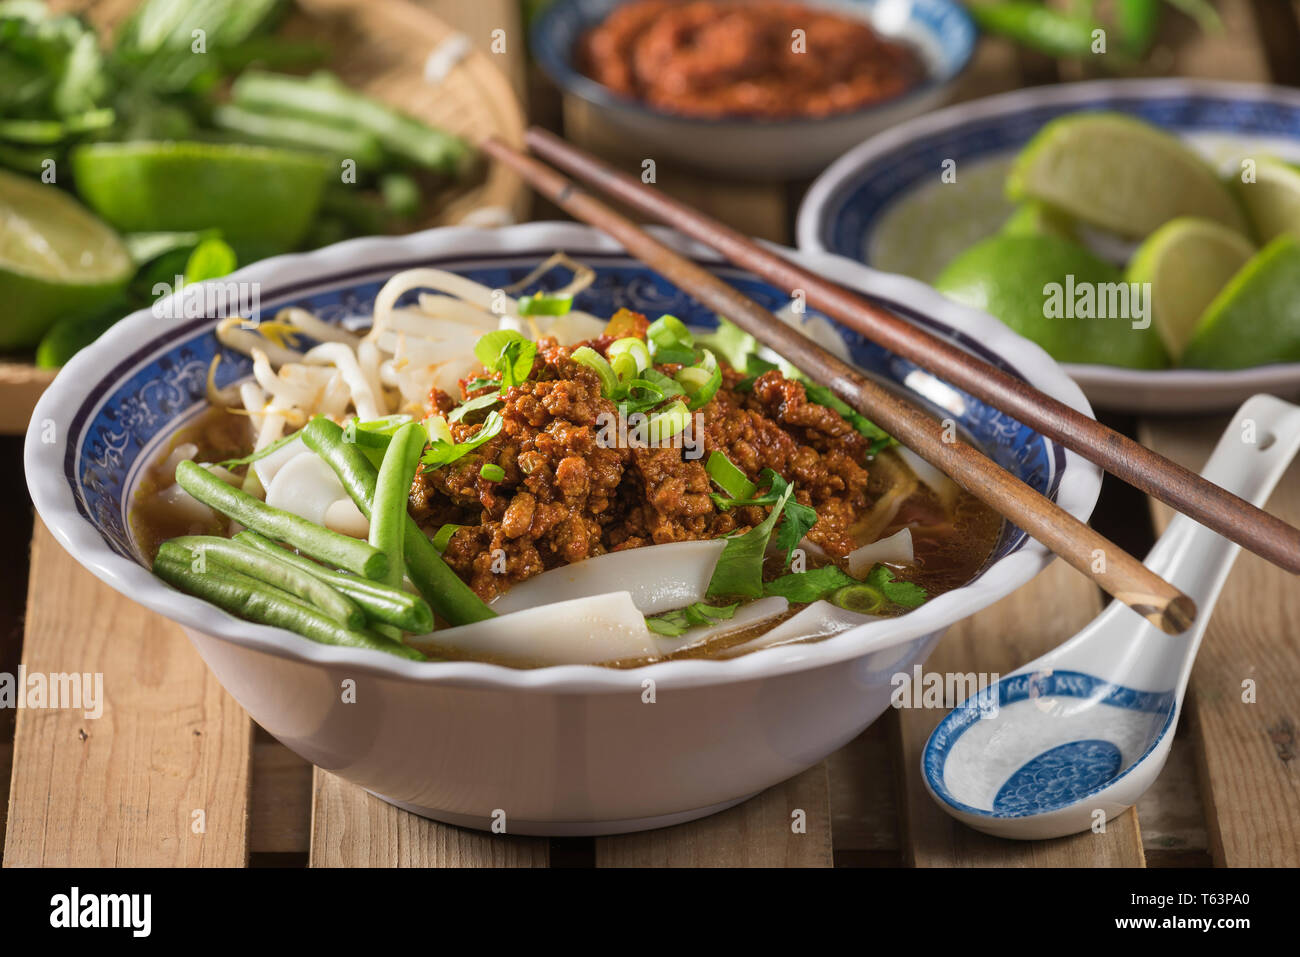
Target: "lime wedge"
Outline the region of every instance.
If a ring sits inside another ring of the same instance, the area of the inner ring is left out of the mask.
[[[1286,232],[1300,236],[1300,169],[1273,157],[1260,157],[1256,162],[1254,183],[1246,183],[1235,179],[1234,186],[1257,238],[1263,244]]]
[[[1232,369],[1274,363],[1300,361],[1300,238],[1284,233],[1275,239],[1244,265],[1211,302],[1197,323],[1183,356],[1183,364],[1191,368]]]
[[[1211,220],[1184,217],[1170,221],[1155,232],[1139,247],[1130,261],[1125,278],[1132,283],[1150,284],[1153,323],[1173,361],[1179,362],[1194,328],[1207,306],[1227,283],[1255,253],[1255,248],[1244,236]]]
[[[112,301],[123,290],[135,269],[128,251],[115,232],[57,187],[0,170],[0,304],[0,349],[19,349],[33,346],[56,319],[90,313]]]
[[[1027,202],[1018,206],[1001,228],[1001,233],[1008,235],[1036,235],[1045,234],[1071,240],[1077,239],[1077,232],[1074,221],[1064,213],[1040,202]]]
[[[182,231],[216,229],[247,260],[297,247],[314,219],[331,167],[330,161],[313,154],[259,146],[186,142],[97,143],[77,148],[71,156],[78,193],[92,208],[123,232]]]
[[[1101,364],[1141,368],[1163,368],[1169,362],[1156,332],[1134,312],[1135,306],[1118,270],[1075,243],[1052,235],[997,235],[974,245],[947,266],[934,285],[937,289],[957,301],[987,311],[1017,332],[1038,343],[1059,362]]]
[[[1008,195],[1015,201],[1036,200],[1050,204],[1081,221],[1131,238],[1143,238],[1171,219],[1184,215],[1210,219],[1244,233],[1247,226],[1230,191],[1220,182],[1213,169],[1178,139],[1128,116],[1108,113],[1086,113],[1066,116],[1046,124],[1022,150],[1011,169],[1006,186]]]

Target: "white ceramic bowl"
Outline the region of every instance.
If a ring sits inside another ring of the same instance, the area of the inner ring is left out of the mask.
[[[923,83],[900,96],[847,113],[826,117],[785,120],[719,119],[680,116],[654,109],[616,94],[574,69],[572,49],[581,35],[604,20],[610,10],[625,0],[557,0],[540,15],[531,32],[531,49],[540,66],[562,90],[587,102],[602,122],[650,159],[668,159],[717,174],[765,179],[809,176],[823,169],[830,161],[871,135],[935,108],[946,101],[952,83],[969,63],[977,38],[975,26],[962,6],[954,0],[806,0],[814,6],[831,8],[844,15],[866,19],[881,35],[910,44],[920,55],[927,77]]]
[[[773,648],[729,661],[686,660],[618,672],[588,665],[519,670],[473,662],[413,662],[370,651],[319,645],[286,631],[242,621],[161,583],[144,567],[125,514],[145,462],[152,461],[174,428],[202,410],[203,379],[215,347],[212,318],[161,322],[145,310],[125,319],[63,369],[35,410],[24,452],[29,488],[42,518],[64,547],[101,580],[182,626],[223,685],[258,723],[303,757],[419,814],[458,824],[488,827],[496,814],[513,833],[588,834],[635,830],[686,820],[729,806],[810,766],[857,735],[888,706],[892,676],[923,660],[945,628],[1026,583],[1049,562],[1045,550],[1008,525],[992,559],[975,580],[899,618],[875,622],[817,643]],[[434,263],[503,286],[558,248],[596,266],[599,281],[579,301],[580,308],[669,310],[691,322],[709,322],[700,307],[593,231],[577,225],[541,223],[493,231],[450,227],[399,238],[363,239],[249,266],[225,282],[258,283],[264,311],[297,301],[334,320],[366,313],[380,282],[401,269]],[[923,400],[929,395],[996,458],[1082,520],[1088,518],[1100,486],[1099,472],[1087,462],[846,331],[844,339],[858,363]],[[1085,413],[1084,397],[1043,351],[985,315],[951,303],[914,281],[878,273],[837,256],[790,254],[811,269],[878,297],[939,333],[962,343]],[[774,306],[781,293],[664,230],[660,235],[757,298]],[[247,364],[228,354],[218,386],[247,374]],[[354,680],[356,703],[342,703],[341,687]]]

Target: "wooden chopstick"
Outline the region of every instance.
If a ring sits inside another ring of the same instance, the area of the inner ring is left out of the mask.
[[[941,425],[922,410],[893,395],[711,273],[660,243],[630,220],[579,188],[553,169],[493,138],[485,141],[481,148],[512,169],[539,192],[577,218],[593,225],[619,241],[633,255],[703,303],[723,315],[834,392],[971,493],[1039,541],[1162,630],[1174,634],[1184,631],[1196,617],[1195,603],[1128,554],[960,440],[946,439]]]
[[[646,185],[546,131],[532,127],[524,139],[534,152],[642,213],[659,220],[715,249],[731,262],[761,276],[781,288],[804,290],[807,303],[894,353],[904,357],[1070,449],[1119,478],[1289,572],[1300,573],[1300,530],[1241,498],[954,345],[898,317],[882,307],[767,250],[735,230]]]

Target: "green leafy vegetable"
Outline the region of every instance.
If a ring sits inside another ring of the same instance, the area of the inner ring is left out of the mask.
[[[497,392],[484,395],[468,400],[451,411],[447,417],[448,421],[453,422],[461,421],[466,415],[479,410],[491,407],[501,401],[501,394]]]
[[[489,414],[476,433],[467,441],[459,443],[452,443],[442,439],[436,439],[428,445],[421,460],[426,467],[433,468],[441,467],[458,460],[487,442],[499,434],[503,426],[503,420],[499,412],[494,411]]]
[[[474,349],[475,355],[488,371],[501,374],[501,391],[525,382],[531,370],[537,351],[537,344],[513,330],[503,329],[487,333],[476,342]]]
[[[739,602],[723,606],[712,605],[702,602],[696,602],[683,609],[675,610],[657,616],[645,618],[647,627],[659,634],[670,637],[676,637],[682,635],[691,627],[710,625],[722,620],[730,620],[739,606]]]
[[[893,571],[882,563],[872,568],[863,582],[864,585],[877,589],[888,601],[903,608],[909,609],[917,607],[925,602],[928,596],[923,588],[917,584],[895,579]]]
[[[712,574],[707,592],[709,597],[730,596],[757,598],[763,595],[762,573],[764,557],[770,538],[783,510],[793,493],[793,485],[786,485],[766,519],[741,535],[728,538]]]
[[[830,564],[803,572],[786,574],[764,585],[764,594],[768,596],[781,596],[793,603],[809,603],[826,597],[843,588],[857,586],[857,581],[837,566]]]

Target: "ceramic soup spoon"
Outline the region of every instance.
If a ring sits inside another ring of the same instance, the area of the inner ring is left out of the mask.
[[[1194,599],[1200,611],[1195,626],[1177,637],[1164,634],[1118,602],[1112,602],[1094,621],[1062,645],[979,692],[944,718],[928,739],[922,755],[922,775],[931,794],[945,811],[977,830],[1006,838],[1045,839],[1084,831],[1134,805],[1158,775],[1168,755],[1195,655],[1239,547],[1181,514],[1174,517],[1143,563]],[[1245,401],[1217,445],[1202,475],[1261,507],[1300,448],[1300,407],[1262,394]]]

